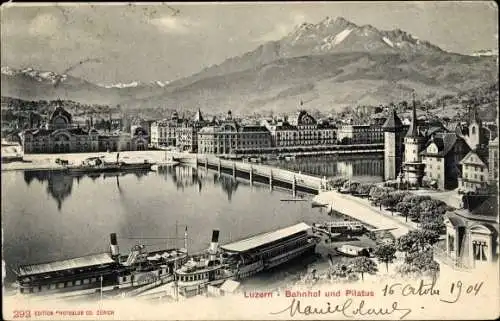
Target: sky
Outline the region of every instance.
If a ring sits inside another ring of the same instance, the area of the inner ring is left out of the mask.
[[[212,65],[254,49],[266,41],[277,40],[292,31],[295,26],[303,22],[317,23],[328,16],[333,18],[341,16],[359,25],[370,24],[381,30],[401,29],[423,40],[427,40],[445,50],[466,54],[483,49],[498,49],[498,8],[496,3],[487,1],[457,2],[377,2],[367,1],[363,2],[336,2],[210,3],[90,4],[28,5],[14,4],[2,5],[1,16],[1,65],[13,68],[32,68],[70,74],[99,84],[126,83],[134,81],[168,81],[188,76]]]

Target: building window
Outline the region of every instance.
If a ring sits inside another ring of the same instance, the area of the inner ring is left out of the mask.
[[[448,235],[448,240],[449,252],[454,252],[454,247],[455,243],[454,245],[455,240],[453,235]]]
[[[473,242],[473,251],[474,259],[478,261],[487,261],[487,255],[486,257],[487,249],[487,245],[483,242]]]

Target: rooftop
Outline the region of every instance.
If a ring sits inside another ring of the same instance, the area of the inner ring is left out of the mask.
[[[384,129],[390,130],[391,129],[398,129],[403,127],[403,125],[395,110],[393,109],[391,113],[388,116],[385,122],[382,127]]]
[[[94,254],[86,256],[75,258],[59,261],[29,265],[26,265],[19,267],[19,276],[26,276],[60,271],[80,268],[113,263],[114,261],[108,253],[101,253],[99,254]]]
[[[433,143],[438,147],[438,153],[429,153],[425,150],[419,154],[423,155],[432,156],[446,156],[453,148],[458,139],[459,139],[455,133],[444,133],[440,132],[442,133],[437,133],[431,136],[431,138],[427,144],[426,148]]]
[[[221,246],[221,248],[228,251],[237,252],[242,252],[250,250],[255,248],[281,239],[292,235],[297,233],[306,231],[310,229],[310,226],[302,222],[297,224],[284,228],[270,232],[265,233],[261,234],[242,240]]]

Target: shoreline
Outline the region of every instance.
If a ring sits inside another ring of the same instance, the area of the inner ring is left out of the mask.
[[[104,156],[104,159],[108,161],[116,161],[117,154],[120,153],[120,160],[147,160],[156,163],[161,163],[166,161],[167,157],[165,151],[151,150],[153,151],[135,151],[113,152],[78,153],[58,154],[24,154],[23,161],[7,162],[1,164],[1,172],[14,171],[43,170],[64,170],[64,166],[54,163],[57,158],[68,160],[71,165],[79,164],[84,160],[91,157],[99,157]]]
[[[313,201],[322,204],[332,205],[334,210],[359,221],[375,227],[378,229],[386,229],[395,228],[388,231],[397,238],[416,228],[410,224],[401,222],[394,215],[394,217],[387,215],[382,211],[369,205],[366,200],[358,199],[354,196],[339,193],[335,191],[325,191],[327,192],[322,192],[313,198]]]

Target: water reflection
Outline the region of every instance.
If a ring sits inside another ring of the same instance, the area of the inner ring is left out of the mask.
[[[53,198],[56,201],[59,212],[61,210],[63,201],[71,194],[73,185],[73,177],[70,176],[62,172],[44,171],[28,171],[24,173],[24,180],[28,186],[35,179],[42,183],[48,181],[46,190]]]
[[[231,202],[232,196],[234,192],[236,192],[239,182],[233,178],[234,177],[228,176],[215,174],[213,175],[214,185],[220,185],[223,191],[227,194],[228,198],[228,201]]]
[[[63,202],[66,199],[71,195],[73,188],[73,183],[76,179],[78,185],[83,177],[88,177],[94,182],[102,176],[103,179],[107,179],[116,177],[119,192],[120,192],[119,183],[119,177],[126,175],[135,175],[139,181],[142,176],[146,176],[149,172],[143,171],[120,173],[107,173],[103,174],[99,173],[90,173],[86,174],[80,173],[75,174],[61,171],[39,171],[37,170],[33,171],[24,171],[24,181],[29,186],[34,179],[42,183],[47,182],[46,192],[56,201],[58,210],[61,211]]]
[[[120,177],[134,175],[139,182],[143,176],[149,175],[149,171],[143,171],[119,173],[101,173],[75,174],[59,171],[26,171],[24,174],[24,181],[28,186],[35,180],[43,184],[47,182],[46,192],[56,201],[58,210],[61,211],[64,200],[70,196],[73,190],[73,185],[75,181],[77,186],[84,177],[90,178],[93,182],[98,183],[98,179],[109,180],[116,180],[116,184],[118,192],[121,196],[123,192],[120,186]],[[238,182],[229,176],[214,174],[213,177],[204,170],[198,170],[197,168],[189,166],[170,166],[166,167],[160,167],[157,172],[157,175],[162,176],[166,182],[170,182],[179,190],[183,191],[186,188],[196,186],[200,195],[204,186],[207,182],[213,181],[213,186],[220,186],[227,196],[228,200],[231,201],[233,195],[236,191],[238,187]]]
[[[330,177],[337,176],[356,177],[365,178],[371,180],[382,180],[383,174],[383,155],[363,155],[347,157],[334,155],[325,155],[323,156],[304,157],[289,161],[281,160],[268,161],[267,163],[279,167],[313,175]]]
[[[347,159],[336,156],[323,156],[300,158],[290,161],[271,161],[267,163],[275,166],[318,176],[343,176],[374,181],[381,180],[383,173],[383,157],[366,155],[361,157]],[[99,173],[79,174],[57,171],[25,171],[24,180],[28,187],[34,179],[42,183],[47,182],[46,192],[56,201],[58,210],[61,211],[63,203],[72,193],[74,180],[78,185],[83,177],[87,177],[96,183],[101,176],[103,180],[115,179],[118,192],[121,196],[120,177],[127,175],[134,175],[139,182],[143,176],[149,175],[149,171],[138,171],[122,173]],[[192,166],[166,166],[158,168],[156,175],[161,176],[167,182],[171,182],[178,190],[182,191],[195,185],[200,195],[207,183],[212,183],[213,186],[220,186],[230,203],[238,187],[238,181],[231,176],[214,174],[203,169]]]
[[[158,168],[158,174],[163,176],[166,181],[171,179],[178,190],[183,190],[188,187],[194,186],[198,186],[198,192],[201,193],[204,185],[211,180],[213,184],[215,186],[220,186],[227,195],[230,202],[233,195],[236,191],[239,183],[235,179],[230,176],[213,174],[211,179],[209,174],[206,170],[192,166],[167,166]]]

